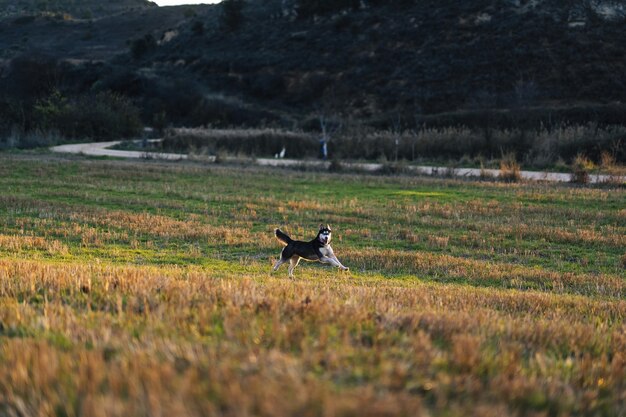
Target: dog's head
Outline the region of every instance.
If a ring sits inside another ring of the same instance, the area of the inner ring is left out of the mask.
[[[319,240],[321,244],[325,245],[330,244],[331,239],[332,237],[332,233],[331,229],[329,225],[320,224],[320,226],[318,234],[318,240]]]

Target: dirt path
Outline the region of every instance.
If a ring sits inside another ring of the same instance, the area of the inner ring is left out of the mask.
[[[90,156],[106,156],[124,158],[137,158],[167,160],[185,160],[189,158],[186,154],[163,153],[108,149],[122,142],[120,141],[61,145],[50,148],[54,152],[89,155]],[[484,175],[496,178],[500,175],[499,170],[489,169],[482,170],[473,168],[456,168],[452,170],[446,167],[416,166],[406,165],[407,169],[423,175],[452,175],[462,177],[478,177]],[[288,167],[306,166],[311,167],[328,167],[330,162],[319,161],[284,159],[256,158],[256,163],[261,166]],[[558,182],[568,182],[571,178],[570,174],[564,173],[527,171],[520,171],[521,178],[527,180]],[[347,168],[357,169],[371,172],[379,170],[383,165],[379,163],[341,163]],[[607,182],[609,176],[596,174],[590,176],[590,183]],[[621,181],[626,182],[626,178],[622,177]]]
[[[78,144],[70,144],[51,147],[52,152],[79,154],[91,156],[106,156],[124,158],[138,158],[151,159],[174,160],[183,160],[188,158],[187,155],[180,154],[148,152],[132,151],[108,149],[122,142],[120,141],[113,141],[109,142],[88,143]]]

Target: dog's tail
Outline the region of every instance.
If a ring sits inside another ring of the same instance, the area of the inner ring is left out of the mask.
[[[282,242],[288,245],[290,243],[293,241],[290,237],[279,229],[275,229],[275,234],[278,239]]]

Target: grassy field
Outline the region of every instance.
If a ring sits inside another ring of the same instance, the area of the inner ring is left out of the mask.
[[[626,416],[626,189],[582,188],[564,185],[483,183],[410,177],[384,177],[122,161],[55,159],[0,154],[0,415],[22,416],[326,416],[435,415],[440,416],[567,415]],[[300,264],[292,281],[285,267],[270,275],[270,266],[282,247],[272,233],[277,226],[296,238],[312,238],[320,221],[333,225],[335,252],[351,273],[316,264]]]

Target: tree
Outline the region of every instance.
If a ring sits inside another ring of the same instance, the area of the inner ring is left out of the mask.
[[[337,12],[348,9],[359,9],[361,2],[358,0],[298,0],[297,7],[298,15],[302,17],[307,17]]]
[[[197,36],[201,36],[204,32],[204,23],[200,21],[195,21],[192,26],[192,33]]]
[[[130,47],[132,55],[134,59],[139,59],[145,55],[148,52],[156,48],[157,43],[152,34],[147,34],[142,38],[136,39],[132,42]]]
[[[38,100],[34,107],[34,120],[37,127],[46,132],[57,132],[67,138],[82,138],[105,139],[137,136],[141,131],[142,125],[138,110],[130,100],[123,96],[110,92],[102,92],[94,94],[80,96],[69,99],[62,95],[58,90],[54,90],[49,97]]]
[[[391,118],[391,123],[392,135],[393,135],[395,147],[395,157],[394,159],[397,164],[398,158],[400,142],[402,135],[402,120],[399,112]]]
[[[322,99],[321,104],[317,110],[321,134],[320,141],[320,155],[322,159],[328,159],[328,144],[331,140],[332,137],[340,131],[343,125],[343,121],[339,110],[342,106],[342,105],[336,95],[335,89],[331,88],[326,90]]]
[[[222,27],[227,30],[233,31],[239,28],[243,22],[243,12],[244,0],[224,0],[221,4],[222,9],[221,20]]]

